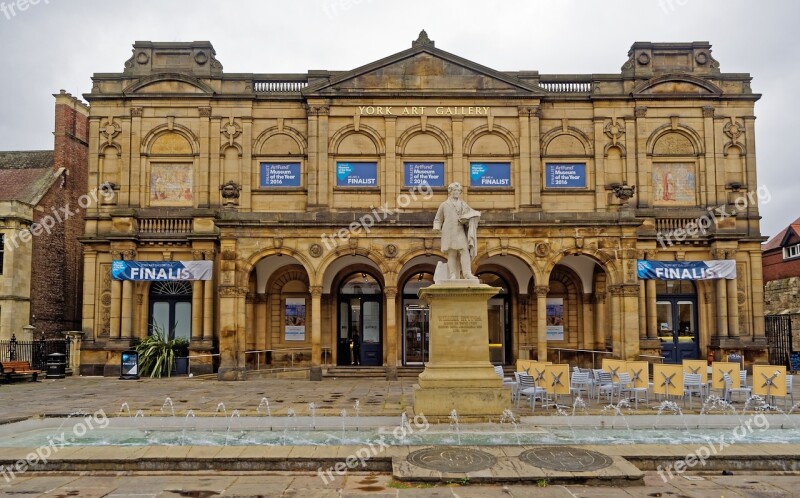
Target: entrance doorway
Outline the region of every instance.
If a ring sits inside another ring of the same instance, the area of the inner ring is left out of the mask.
[[[686,280],[670,281],[656,281],[656,306],[658,326],[658,333],[662,348],[662,355],[665,363],[680,363],[685,359],[699,359],[699,351],[697,317],[697,302],[696,291],[693,282]]]
[[[423,271],[412,275],[405,284],[403,288],[403,365],[421,365],[429,360],[429,306],[417,298],[419,290],[433,284],[433,274]]]
[[[192,312],[192,286],[190,282],[179,281],[181,282],[153,282],[150,287],[149,298],[150,305],[148,327],[149,333],[152,334],[155,327],[166,334],[168,339],[185,338],[187,342],[191,340]]]
[[[511,299],[510,287],[503,277],[491,272],[480,272],[477,276],[482,283],[501,289],[499,293],[488,301],[488,318],[490,362],[495,365],[513,364],[511,343],[512,342]]]
[[[372,276],[366,273],[355,273],[346,278],[340,287],[338,301],[338,327],[337,350],[337,365],[347,365],[382,366],[382,303],[383,299],[382,290],[378,281]]]

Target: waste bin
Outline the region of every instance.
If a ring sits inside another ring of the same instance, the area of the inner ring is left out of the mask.
[[[56,352],[47,355],[47,363],[46,378],[51,379],[58,379],[65,378],[66,363],[64,354]]]

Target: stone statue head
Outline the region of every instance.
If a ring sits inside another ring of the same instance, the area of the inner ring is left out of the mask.
[[[452,197],[458,198],[458,196],[462,193],[463,189],[460,183],[456,182],[454,182],[448,185],[448,195]],[[457,192],[457,195],[453,196],[453,192]]]

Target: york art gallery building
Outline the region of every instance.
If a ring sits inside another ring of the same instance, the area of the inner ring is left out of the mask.
[[[748,74],[722,73],[708,43],[634,43],[616,74],[544,75],[534,71],[501,72],[438,49],[423,31],[410,48],[353,70],[279,74],[226,73],[209,42],[175,43],[136,42],[122,73],[94,74],[90,102],[89,188],[114,189],[85,216],[82,371],[112,375],[119,371],[119,354],[155,323],[172,334],[189,338],[194,373],[218,368],[223,378],[239,378],[244,369],[289,363],[317,366],[362,364],[388,367],[423,364],[428,358],[428,311],[416,292],[431,283],[436,263],[445,260],[431,222],[452,181],[464,185],[463,199],[482,213],[473,272],[484,282],[502,289],[489,303],[491,362],[511,365],[516,359],[558,357],[558,348],[611,351],[615,357],[665,356],[668,361],[741,351],[749,363],[765,356],[758,199],[740,202],[757,189],[753,94]],[[563,360],[590,363],[590,355],[561,351]],[[349,341],[357,331],[362,345],[356,359]],[[658,279],[639,279],[638,272],[658,274]],[[722,205],[725,214],[709,215]]]

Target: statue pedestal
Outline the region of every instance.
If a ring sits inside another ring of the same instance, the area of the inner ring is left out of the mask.
[[[420,290],[419,297],[430,305],[430,360],[419,377],[419,383],[414,390],[414,412],[427,416],[447,416],[454,408],[460,417],[500,416],[504,409],[511,407],[510,390],[502,386],[502,381],[496,374],[489,360],[488,301],[500,289],[469,280],[463,281],[453,280],[435,284]]]

